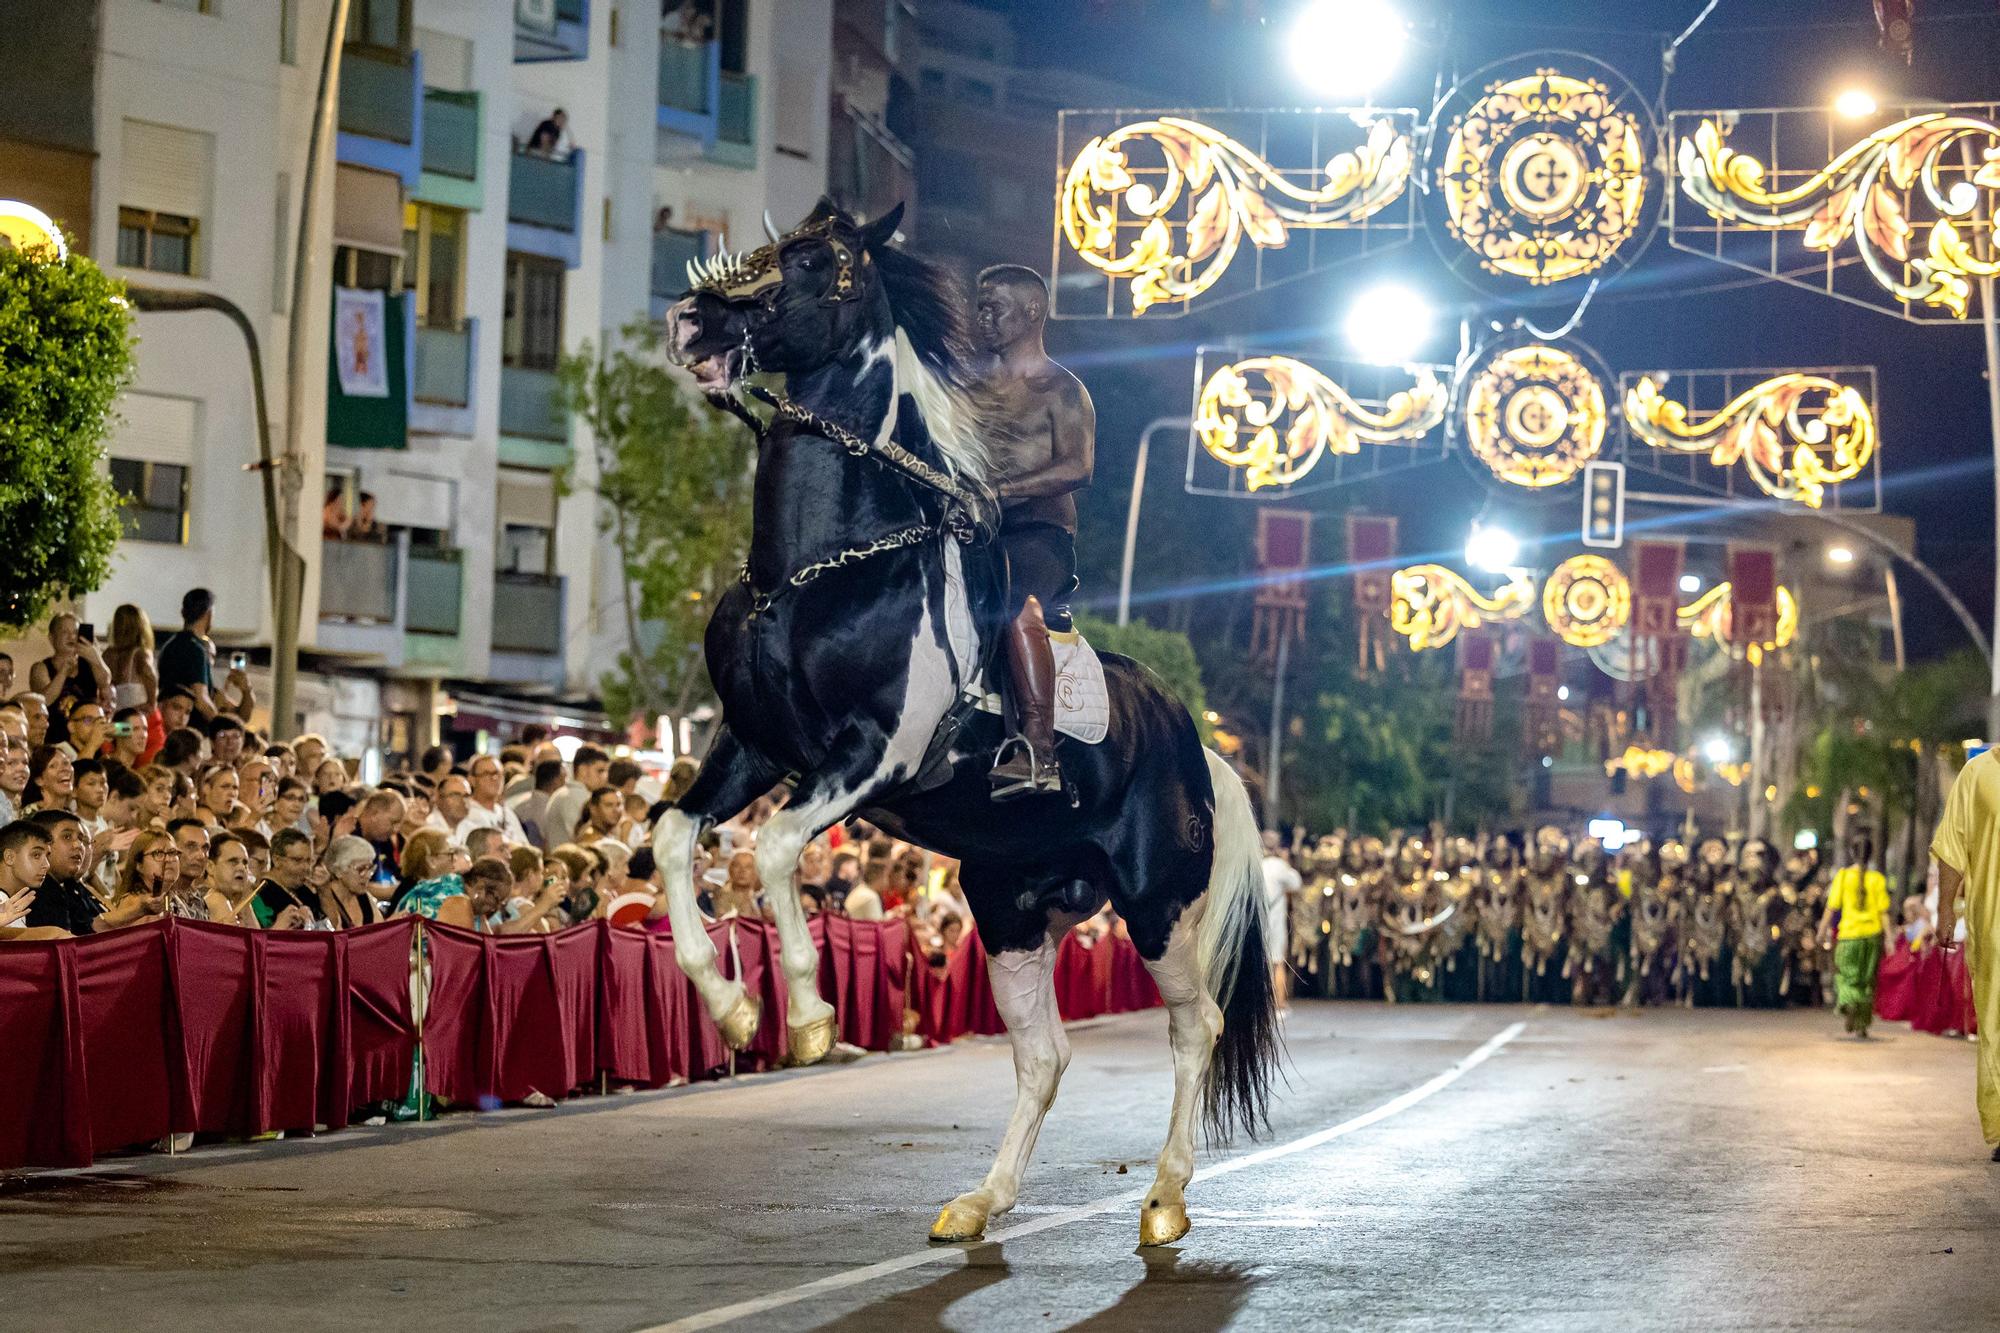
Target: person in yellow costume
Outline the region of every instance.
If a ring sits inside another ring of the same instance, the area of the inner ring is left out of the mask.
[[[1873,1020],[1877,975],[1883,952],[1890,901],[1885,875],[1869,867],[1873,852],[1872,841],[1866,832],[1857,832],[1848,840],[1848,864],[1834,874],[1819,931],[1822,946],[1829,941],[1838,914],[1838,939],[1835,945],[1836,1009],[1844,1016],[1848,1032],[1864,1039]]]
[[[1935,937],[1941,949],[1954,949],[1960,890],[1965,898],[1968,957],[1978,1029],[1976,1098],[1985,1140],[1990,1145],[2000,1145],[2000,753],[1990,749],[1970,760],[1954,780],[1930,848],[1938,867],[1938,907]],[[1993,1160],[2000,1161],[2000,1146],[1995,1147]]]

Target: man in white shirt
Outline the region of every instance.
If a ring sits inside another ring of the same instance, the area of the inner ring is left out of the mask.
[[[501,799],[506,777],[499,757],[491,754],[479,754],[473,758],[469,765],[471,799],[469,817],[480,821],[482,826],[497,829],[511,846],[525,846],[528,842],[521,820]]]
[[[463,846],[469,833],[475,829],[491,825],[471,811],[471,790],[469,780],[462,775],[448,774],[438,786],[433,809],[426,821],[427,826],[445,831],[454,843]]]
[[[1288,967],[1287,960],[1290,932],[1290,912],[1292,897],[1301,890],[1303,882],[1299,872],[1290,864],[1276,832],[1267,830],[1263,835],[1265,851],[1262,863],[1264,882],[1263,898],[1266,958],[1271,968],[1273,993],[1280,1015],[1288,1011]]]

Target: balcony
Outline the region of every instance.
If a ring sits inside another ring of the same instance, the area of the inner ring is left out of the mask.
[[[578,149],[561,159],[528,152],[516,143],[511,158],[508,187],[508,249],[559,260],[572,269],[580,264],[580,236],[585,154]]]
[[[514,0],[514,60],[518,63],[584,60],[589,54],[589,0]]]
[[[658,59],[658,126],[657,159],[662,163],[706,153],[717,138],[717,110],[720,99],[720,50],[715,41],[690,45],[662,31]]]
[[[388,542],[328,540],[322,543],[320,619],[367,625],[390,625],[396,621],[398,593],[398,547]]]
[[[564,579],[558,576],[496,572],[492,616],[492,652],[559,657],[564,647]]]
[[[569,431],[567,416],[558,406],[556,373],[552,370],[502,365],[499,428],[500,435],[567,446]]]
[[[717,112],[716,141],[707,153],[708,159],[722,164],[750,169],[756,166],[756,81],[754,76],[724,70],[720,76]]]
[[[706,257],[708,250],[708,233],[667,228],[655,231],[652,242],[651,275],[652,315],[655,320],[663,319],[667,308],[688,287],[686,271],[689,263]]]
[[[374,48],[349,45],[344,48],[340,65],[337,116],[337,160],[395,174],[414,190],[421,174],[425,100],[422,94],[421,56],[414,51],[403,55]]]
[[[413,326],[412,399],[408,426],[413,433],[470,437],[475,431],[474,390],[479,341],[477,321],[467,320],[451,324]]]
[[[408,553],[404,628],[411,634],[455,636],[460,633],[463,585],[463,553],[453,548],[411,546]]]

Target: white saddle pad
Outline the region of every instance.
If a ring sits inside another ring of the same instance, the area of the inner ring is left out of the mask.
[[[1084,744],[1098,744],[1107,737],[1109,718],[1108,693],[1101,661],[1080,632],[1050,635],[1056,673],[1055,692],[1056,730]],[[976,657],[973,627],[963,583],[962,570],[954,544],[947,557],[947,626],[955,657],[962,663],[971,663]],[[970,681],[967,691],[978,696],[980,710],[996,714],[1003,713],[1000,695],[988,689],[983,678]]]

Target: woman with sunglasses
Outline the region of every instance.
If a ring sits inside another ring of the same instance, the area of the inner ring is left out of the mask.
[[[231,922],[236,919],[228,900],[211,887],[182,885],[182,854],[171,836],[162,831],[146,830],[135,839],[120,874],[117,898],[133,893],[160,898],[164,913],[190,920]]]

